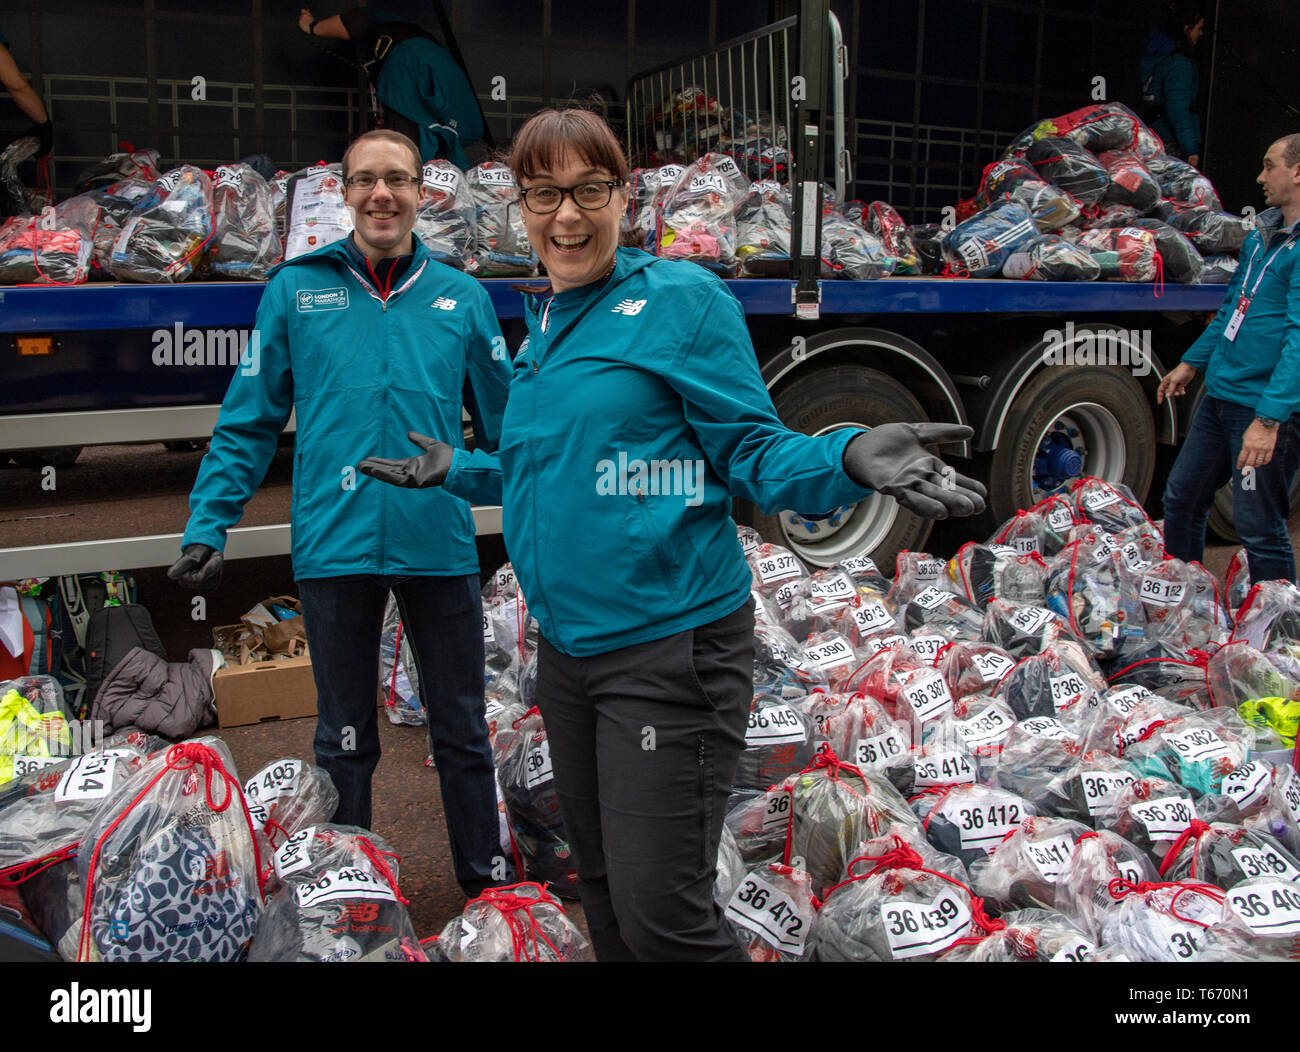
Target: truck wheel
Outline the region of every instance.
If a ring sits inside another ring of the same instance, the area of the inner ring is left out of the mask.
[[[791,511],[766,516],[746,502],[740,502],[751,523],[766,540],[788,547],[810,566],[824,568],[850,556],[869,554],[889,573],[896,553],[902,549],[920,550],[931,531],[932,522],[902,508],[891,498],[877,495],[841,509],[830,520],[805,520]],[[819,368],[797,377],[774,392],[774,404],[781,419],[792,429],[810,435],[820,435],[846,427],[867,427],[890,422],[918,422],[928,419],[921,405],[902,384],[878,371],[857,366],[835,365]]]
[[[993,519],[999,524],[1046,496],[1067,488],[1077,477],[1088,475],[1126,484],[1141,502],[1146,498],[1154,470],[1156,451],[1154,421],[1142,388],[1132,376],[1118,367],[1055,366],[1043,370],[1029,381],[1013,401],[989,468],[989,504]]]
[[[15,452],[10,455],[17,466],[39,471],[47,466],[60,470],[72,467],[80,455],[83,447],[77,446],[66,446],[62,447],[51,447]]]

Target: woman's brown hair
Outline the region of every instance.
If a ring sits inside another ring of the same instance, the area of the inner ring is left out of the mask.
[[[603,168],[626,183],[630,176],[629,166],[620,143],[607,123],[591,110],[575,109],[548,109],[540,111],[526,121],[514,138],[507,161],[517,180],[534,178],[538,172],[555,170],[561,166],[566,151],[571,151],[593,167]]]

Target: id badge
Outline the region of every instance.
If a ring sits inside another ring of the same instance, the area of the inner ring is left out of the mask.
[[[1244,320],[1250,301],[1244,294],[1239,300],[1233,313],[1226,325],[1223,334],[1228,341],[1233,342]]]

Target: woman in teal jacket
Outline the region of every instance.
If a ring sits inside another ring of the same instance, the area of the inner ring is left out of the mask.
[[[982,511],[984,487],[954,474],[920,444],[961,441],[972,433],[964,426],[899,424],[809,438],[782,425],[763,384],[740,306],[721,281],[702,267],[616,247],[630,172],[613,132],[594,114],[572,110],[537,113],[515,137],[512,159],[530,239],[550,277],[550,291],[530,296],[526,312],[528,335],[517,352],[498,454],[468,453],[413,435],[428,452],[407,461],[369,459],[359,469],[398,486],[442,485],[469,500],[502,500],[504,537],[523,593],[541,628],[536,701],[546,725],[555,782],[595,951],[601,960],[743,960],[711,897],[725,803],[742,748],[752,693],[752,582],[730,515],[732,493],[770,510],[790,507],[817,511],[855,502],[878,490],[931,517]]]

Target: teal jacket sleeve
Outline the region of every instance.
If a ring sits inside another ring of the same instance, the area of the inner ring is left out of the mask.
[[[496,505],[502,503],[501,465],[495,451],[499,442],[502,418],[509,390],[511,368],[505,342],[487,292],[480,289],[481,296],[477,297],[467,348],[467,380],[465,400],[476,438],[476,448],[472,453],[462,449],[454,450],[452,466],[443,484],[446,491],[473,504]]]
[[[1165,113],[1177,136],[1179,144],[1187,155],[1199,154],[1202,146],[1199,119],[1193,111],[1196,105],[1199,88],[1199,75],[1192,61],[1184,55],[1174,54],[1165,61]]]
[[[1287,295],[1287,321],[1283,332],[1280,356],[1262,395],[1255,406],[1256,415],[1284,422],[1300,405],[1300,266],[1292,266]]]
[[[858,433],[850,428],[817,438],[791,431],[780,421],[762,379],[740,304],[721,282],[713,278],[665,379],[683,399],[685,415],[714,471],[727,483],[732,493],[752,501],[766,513],[789,508],[816,514],[861,500],[873,492],[854,483],[842,469],[843,448]]]
[[[1232,278],[1222,305],[1211,322],[1182,357],[1181,361],[1204,371],[1218,346],[1224,330],[1234,311],[1240,297],[1245,275],[1245,266],[1239,265]],[[1241,261],[1248,260],[1255,248],[1260,245],[1260,236],[1256,230],[1249,236],[1240,254]]]
[[[294,392],[283,295],[284,282],[272,280],[267,285],[256,315],[253,337],[257,340],[256,351],[250,348],[231,379],[210,444],[190,496],[191,513],[181,546],[198,543],[223,551],[228,530],[239,521],[245,504],[261,485],[277,446],[277,440],[293,409]]]

